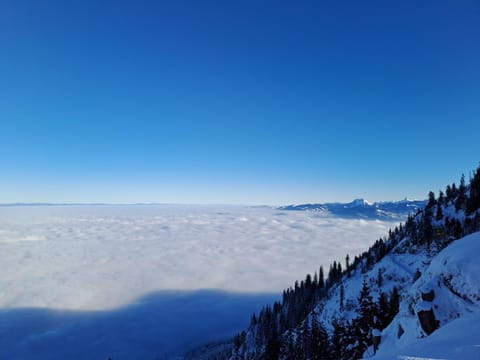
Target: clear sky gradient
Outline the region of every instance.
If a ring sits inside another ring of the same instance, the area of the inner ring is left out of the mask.
[[[0,202],[145,202],[275,204],[306,202],[347,201],[359,196],[378,201],[407,197],[424,198],[430,189],[437,190],[477,166],[480,159],[480,3],[476,1],[208,1],[40,1],[5,0],[0,3]]]

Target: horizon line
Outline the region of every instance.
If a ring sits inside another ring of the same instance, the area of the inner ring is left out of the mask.
[[[289,206],[335,204],[349,204],[358,200],[367,200],[363,198],[356,198],[349,202],[308,202],[284,204],[280,205],[266,204],[253,204],[231,203],[198,203],[150,202],[121,202],[117,203],[113,202],[18,202],[0,203],[0,207],[31,206],[168,206],[227,206],[237,206],[260,207],[278,207]],[[424,201],[427,199],[410,199],[406,197],[399,200],[390,200],[374,201],[369,204],[374,204],[391,202],[412,201]]]

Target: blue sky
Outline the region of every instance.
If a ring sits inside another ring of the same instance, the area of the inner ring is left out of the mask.
[[[476,1],[235,1],[9,1],[0,4],[0,202],[148,202],[274,204],[321,201],[347,201],[358,196],[380,201],[405,197],[422,197],[431,189],[436,190],[476,167],[480,159],[479,143],[480,125],[480,4]]]

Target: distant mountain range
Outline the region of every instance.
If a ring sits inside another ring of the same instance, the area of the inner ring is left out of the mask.
[[[300,211],[316,211],[321,212],[335,216],[346,218],[360,218],[372,220],[403,220],[408,214],[417,212],[418,209],[422,209],[426,204],[428,200],[412,200],[405,198],[404,200],[388,202],[377,202],[371,203],[364,199],[356,199],[349,203],[327,203],[321,204],[317,203],[309,204],[297,204],[282,206],[278,208],[279,210]]]

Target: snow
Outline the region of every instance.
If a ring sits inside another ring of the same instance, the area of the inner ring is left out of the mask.
[[[318,305],[316,312],[326,328],[332,331],[331,323],[332,319],[342,319],[350,321],[357,316],[358,298],[364,278],[368,281],[373,299],[377,299],[380,291],[390,292],[395,285],[399,288],[401,296],[400,311],[389,326],[382,331],[382,339],[376,356],[369,350],[364,354],[365,358],[386,359],[480,359],[480,264],[477,257],[480,252],[480,231],[453,242],[447,248],[430,258],[426,252],[422,251],[412,253],[399,251],[390,252],[367,273],[355,272],[343,282],[345,297],[343,310],[339,309],[340,290],[338,285],[331,290],[329,298]],[[421,327],[416,313],[423,310],[433,310],[440,327],[428,337]],[[421,294],[430,292],[432,289],[435,295],[433,301],[423,301]],[[379,268],[382,270],[383,285],[380,289],[376,281]],[[414,282],[415,269],[419,269],[422,275]],[[400,326],[404,334],[398,337]],[[402,242],[397,248],[402,249]]]
[[[476,359],[480,358],[480,311],[473,314],[468,314],[460,318],[453,321],[437,330],[429,336],[404,347],[398,349],[394,348],[386,351],[380,352],[373,359],[377,360],[398,359],[426,359],[437,360],[441,359],[456,360],[461,360]]]
[[[435,256],[429,265],[422,268],[422,275],[403,295],[400,311],[392,323],[384,330],[381,344],[375,359],[392,359],[396,358],[409,359],[419,358],[440,359],[476,359],[480,357],[480,265],[478,261],[478,255],[480,251],[480,231],[456,241]],[[416,311],[432,309],[441,327],[427,337],[421,328],[416,315],[411,313],[410,303]],[[434,290],[435,297],[432,302],[423,301],[420,294]],[[399,325],[406,331],[399,340],[397,335]]]
[[[278,297],[283,289],[317,269],[320,264],[328,265],[333,259],[342,260],[347,253],[354,254],[361,252],[394,224],[389,222],[334,218],[320,213],[281,211],[266,207],[212,206],[170,206],[18,206],[0,207],[0,260],[2,264],[0,289],[0,358],[37,359],[90,358],[101,351],[101,357],[110,356],[116,360],[151,356],[180,351],[194,345],[227,337],[245,327],[251,313]]]
[[[415,307],[416,312],[424,311],[428,311],[432,309],[433,305],[431,302],[425,301],[421,301],[417,303]]]
[[[359,199],[355,199],[349,204],[347,205],[356,206],[371,206],[374,204],[362,198],[357,198]]]
[[[415,268],[422,268],[425,257],[423,254],[412,255],[407,253],[394,254],[390,253],[379,262],[368,272],[363,274],[359,271],[355,272],[343,282],[345,299],[344,300],[345,305],[343,309],[339,309],[340,297],[340,286],[335,286],[330,292],[331,296],[325,301],[317,306],[317,313],[321,314],[319,320],[321,320],[326,328],[332,331],[332,319],[351,320],[358,316],[357,310],[358,304],[358,299],[362,286],[363,279],[365,279],[370,287],[370,294],[375,301],[377,300],[380,292],[390,293],[396,285],[400,290],[404,287],[411,286]],[[378,271],[380,268],[382,272],[383,283],[380,288],[377,283]]]
[[[480,233],[477,232],[453,243],[443,251],[432,261],[427,274],[431,278],[436,274],[441,274],[445,279],[449,279],[449,283],[456,289],[454,290],[473,302],[480,302],[480,262],[477,260],[480,253]]]
[[[314,211],[338,217],[349,218],[363,218],[372,220],[376,219],[393,221],[394,220],[405,220],[409,213],[414,213],[425,205],[427,201],[421,200],[410,201],[376,202],[372,203],[362,198],[346,203],[335,203],[313,204],[302,204],[282,206],[278,209],[286,210],[305,211]]]

